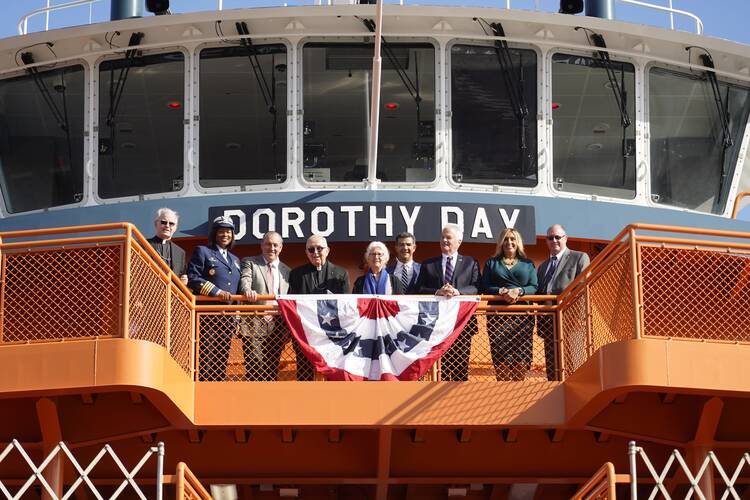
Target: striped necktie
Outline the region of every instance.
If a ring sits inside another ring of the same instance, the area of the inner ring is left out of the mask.
[[[409,283],[408,270],[406,265],[402,265],[402,268],[400,280],[403,287],[404,293],[408,289]]]
[[[452,284],[454,271],[454,267],[452,261],[452,256],[448,256],[446,263],[444,277],[444,282],[448,284]]]
[[[544,286],[541,291],[546,292],[551,282],[557,267],[558,261],[557,256],[552,256],[544,277]]]

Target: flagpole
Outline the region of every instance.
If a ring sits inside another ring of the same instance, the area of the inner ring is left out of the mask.
[[[378,141],[380,98],[382,61],[381,54],[382,27],[383,7],[383,0],[377,0],[376,7],[376,12],[375,41],[372,74],[371,109],[370,116],[370,137],[368,151],[368,174],[366,182],[368,189],[377,189],[377,161]]]

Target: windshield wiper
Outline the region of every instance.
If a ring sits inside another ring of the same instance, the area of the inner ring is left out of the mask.
[[[528,150],[528,134],[526,121],[529,112],[524,93],[523,86],[525,82],[522,61],[519,61],[518,74],[515,74],[511,51],[506,40],[494,40],[495,52],[500,65],[504,82],[506,87],[513,112],[518,122],[519,130],[519,147],[522,153],[521,176],[525,178],[527,174],[527,168],[531,155]],[[500,22],[488,24],[495,36],[504,38],[506,35]]]
[[[276,107],[276,93],[275,66],[273,57],[272,55],[271,78],[271,84],[267,80],[261,64],[258,58],[257,51],[252,42],[247,24],[244,21],[235,23],[237,33],[242,37],[239,41],[240,45],[245,48],[251,67],[259,88],[262,97],[268,111],[272,116],[272,152],[274,169],[277,182],[280,178],[277,162],[277,127],[278,115]]]
[[[109,107],[105,121],[109,129],[110,147],[109,149],[112,157],[112,173],[114,179],[116,168],[116,156],[117,152],[116,141],[116,117],[131,67],[134,66],[135,59],[138,55],[138,51],[136,47],[140,44],[144,37],[143,32],[136,32],[131,34],[128,45],[129,49],[125,53],[125,58],[119,72],[116,81],[114,76],[115,70],[115,65],[113,60],[110,72],[109,93]],[[100,145],[100,152],[104,149]]]
[[[727,150],[734,145],[731,133],[731,117],[728,109],[729,103],[729,87],[727,87],[727,93],[726,102],[723,100],[719,83],[716,77],[715,66],[713,59],[709,52],[701,47],[689,46],[686,49],[690,57],[690,49],[697,48],[702,50],[706,53],[700,55],[699,57],[703,66],[709,69],[704,72],[708,83],[711,88],[715,103],[718,117],[722,130],[722,149],[720,157],[721,167],[717,195],[715,199],[715,206],[720,206],[725,184],[727,179],[726,156]]]
[[[593,53],[604,68],[617,106],[620,114],[622,133],[622,155],[623,159],[622,180],[622,184],[625,185],[627,169],[627,159],[634,154],[627,138],[627,129],[632,123],[627,108],[627,92],[624,85],[624,65],[620,62],[620,81],[618,82],[616,73],[614,67],[607,50],[598,50]],[[603,35],[593,32],[585,27],[576,27],[575,30],[583,29],[586,34],[589,45],[593,46],[599,49],[605,49],[607,48]]]
[[[65,79],[64,75],[65,69],[60,71],[61,82],[53,87],[56,91],[60,93],[62,98],[62,111],[58,106],[44,80],[36,67],[26,68],[26,72],[30,75],[45,103],[59,126],[65,132],[69,166],[73,169],[72,149],[72,145],[67,103],[67,99]],[[31,52],[25,52],[21,54],[21,61],[26,65],[34,64],[35,61]]]

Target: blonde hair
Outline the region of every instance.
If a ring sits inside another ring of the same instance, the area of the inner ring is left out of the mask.
[[[515,236],[517,248],[516,253],[516,257],[527,259],[524,249],[523,241],[520,232],[513,228],[505,228],[499,235],[497,239],[496,245],[496,249],[495,253],[493,257],[499,258],[504,256],[503,253],[503,243],[509,234]]]

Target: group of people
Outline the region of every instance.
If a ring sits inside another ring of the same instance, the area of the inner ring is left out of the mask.
[[[292,269],[280,260],[283,244],[282,235],[272,230],[262,237],[260,255],[240,259],[231,252],[235,237],[235,227],[230,217],[220,216],[212,221],[207,245],[196,247],[186,267],[184,251],[170,240],[177,228],[178,213],[163,207],[157,211],[154,223],[156,235],[149,240],[155,250],[196,295],[218,297],[229,304],[233,295],[244,295],[246,301],[257,302],[258,295],[299,294],[376,294],[380,295],[423,294],[451,297],[483,293],[497,296],[497,303],[512,304],[523,302],[523,296],[539,294],[558,295],[589,263],[588,254],[567,248],[567,235],[563,226],[554,223],[545,233],[549,256],[537,269],[525,253],[521,234],[513,228],[504,229],[498,237],[494,255],[485,262],[483,273],[476,258],[458,253],[464,237],[462,231],[457,225],[449,224],[442,229],[439,245],[442,254],[419,263],[414,260],[417,244],[414,234],[404,232],[397,235],[395,241],[396,258],[391,264],[387,245],[378,241],[370,242],[365,252],[366,270],[351,286],[347,270],[329,261],[330,248],[325,237],[315,234],[308,238],[305,247],[308,263]],[[532,362],[534,316],[526,316],[520,319],[501,321],[488,330],[492,359],[498,379],[522,377]],[[276,380],[285,329],[276,316],[257,317],[242,326],[245,363],[248,380]],[[202,340],[202,351],[199,378],[204,380],[223,378],[231,340],[238,325],[226,319],[213,329],[213,335]],[[472,336],[478,329],[474,316],[442,358],[442,381],[467,381]],[[296,343],[297,380],[312,380],[315,371]],[[556,380],[554,339],[543,336],[548,380]]]

